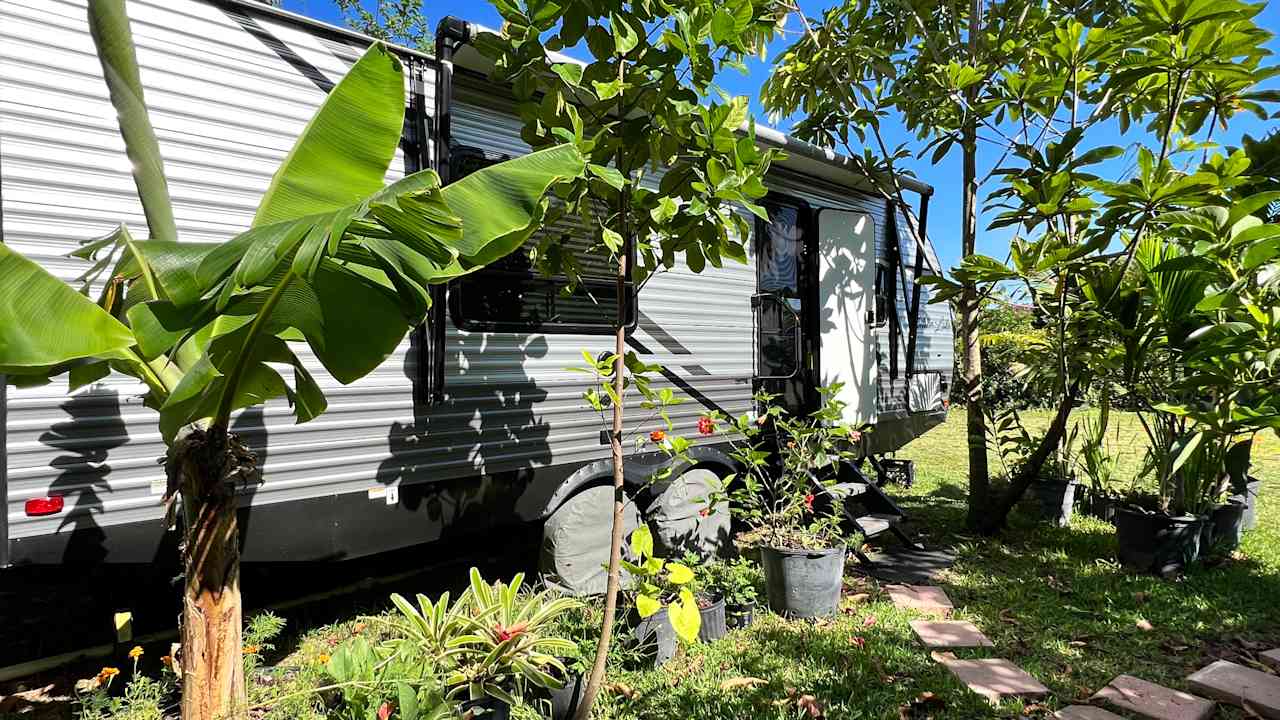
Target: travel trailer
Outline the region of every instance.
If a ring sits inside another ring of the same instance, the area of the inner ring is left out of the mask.
[[[518,522],[544,523],[546,569],[577,589],[594,583],[607,547],[611,470],[600,417],[583,402],[582,354],[609,351],[616,300],[605,270],[567,295],[560,280],[537,275],[521,252],[438,290],[431,316],[378,371],[351,385],[326,384],[329,412],[301,426],[282,402],[241,412],[232,427],[259,453],[262,481],[244,488],[241,524],[245,560],[341,560]],[[628,344],[645,362],[661,365],[661,381],[688,399],[672,415],[678,431],[695,438],[697,418],[714,409],[734,415],[752,411],[752,392],[767,387],[798,413],[813,408],[819,386],[842,381],[850,421],[868,427],[863,449],[874,458],[891,452],[943,420],[953,359],[951,315],[916,279],[939,268],[933,250],[912,240],[925,235],[930,187],[902,177],[915,209],[877,196],[846,158],[759,127],[758,142],[786,152],[768,176],[770,222],[755,221],[750,263],[695,273],[682,266],[653,276],[631,293]],[[226,240],[246,228],[272,173],[327,92],[372,40],[260,3],[237,0],[131,0],[128,4],[148,104],[165,161],[181,239],[195,241]],[[88,266],[68,253],[121,222],[146,227],[87,24],[85,0],[6,0],[0,7],[0,227],[3,241],[72,283]],[[8,507],[0,516],[0,565],[153,561],[165,553],[163,445],[153,412],[141,404],[142,387],[120,375],[71,393],[62,385],[5,389],[0,398],[0,487]],[[506,89],[487,80],[486,62],[469,42],[482,29],[450,18],[441,24],[435,56],[396,47],[406,66],[407,123],[390,179],[434,167],[447,182],[475,167],[525,152]],[[658,488],[644,488],[660,456],[638,450],[627,473],[637,492],[631,518],[707,532],[692,506],[709,479],[733,471],[720,437],[701,438],[689,466]],[[328,377],[305,347],[298,348],[319,379]],[[648,432],[639,409],[629,413],[631,429]],[[573,234],[578,228],[564,223],[545,231]]]

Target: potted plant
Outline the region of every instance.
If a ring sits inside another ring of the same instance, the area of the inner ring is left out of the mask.
[[[697,642],[701,625],[701,612],[691,585],[695,579],[693,569],[681,563],[655,557],[652,532],[647,525],[642,525],[631,534],[629,544],[635,562],[623,559],[623,566],[632,578],[632,606],[637,618],[633,636],[639,645],[654,658],[654,666],[660,666],[675,656],[678,641],[689,643]]]
[[[762,410],[754,422],[747,414],[731,421],[742,440],[731,441],[731,454],[743,469],[725,479],[726,487],[732,487],[731,511],[744,521],[758,540],[768,602],[773,611],[792,617],[832,616],[837,610],[847,549],[841,526],[840,502],[815,503],[835,481],[838,463],[857,457],[853,447],[859,433],[843,422],[844,403],[838,400],[839,384],[821,388],[822,407],[807,416],[796,417],[773,403],[775,396],[762,392],[755,397]]]
[[[695,572],[695,579],[687,585],[693,593],[699,607],[700,617],[699,640],[706,642],[713,642],[724,637],[728,633],[727,608],[726,596],[716,579],[711,573],[721,566],[721,561],[714,559],[706,563],[701,556],[691,552],[686,552],[681,561]]]
[[[1088,482],[1084,506],[1085,513],[1092,517],[1109,522],[1114,522],[1116,507],[1116,492],[1118,473],[1116,458],[1108,451],[1104,439],[1109,425],[1110,405],[1105,393],[1101,399],[1098,417],[1085,417],[1076,428],[1080,431],[1081,447],[1075,459],[1077,467]]]
[[[524,591],[522,574],[517,574],[510,583],[486,583],[477,569],[471,568],[469,589],[453,604],[447,592],[435,604],[419,593],[416,608],[398,593],[390,596],[401,617],[394,625],[400,637],[396,645],[399,654],[431,659],[440,666],[447,699],[460,705],[461,712],[500,720],[507,717],[511,705],[534,689],[548,690],[561,688],[568,673],[561,657],[577,651],[573,641],[551,635],[548,630],[558,616],[579,604],[574,599]]]
[[[745,558],[740,557],[732,560],[720,560],[707,564],[702,570],[703,583],[708,587],[710,592],[719,596],[723,600],[726,628],[741,628],[750,625],[754,620],[754,613],[759,600],[758,588],[762,582],[761,567]]]

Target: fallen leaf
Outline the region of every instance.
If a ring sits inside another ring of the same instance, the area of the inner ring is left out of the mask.
[[[915,698],[899,707],[899,720],[912,720],[923,717],[927,718],[932,715],[921,715],[933,710],[941,710],[946,706],[944,701],[931,692],[923,692]]]
[[[623,683],[611,683],[604,688],[608,691],[620,695],[628,700],[634,700],[639,696],[638,692],[629,686]]]
[[[847,600],[854,604],[866,602],[870,599],[871,595],[869,593],[861,592],[848,596]]]
[[[761,678],[748,676],[744,677],[736,677],[727,679],[720,684],[721,691],[728,691],[740,688],[750,688],[767,684],[768,681]]]
[[[798,709],[807,713],[809,717],[818,720],[824,717],[821,703],[812,695],[805,694],[796,699],[796,704]]]
[[[1012,610],[1008,608],[999,611],[998,615],[1001,620],[1006,623],[1017,625],[1021,624],[1019,621],[1011,616]]]
[[[1136,604],[1141,605],[1146,603],[1151,597],[1151,593],[1144,591],[1134,592],[1134,600]]]
[[[868,628],[873,626],[877,623],[877,619],[875,615],[869,615],[864,619],[862,624],[864,628]]]
[[[1068,641],[1067,645],[1071,647],[1086,647],[1087,643],[1081,640],[1071,640],[1073,641]]]

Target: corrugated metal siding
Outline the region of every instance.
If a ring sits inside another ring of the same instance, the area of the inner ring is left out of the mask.
[[[242,27],[232,15],[208,3],[133,0],[128,4],[148,103],[164,157],[181,240],[225,240],[246,228],[270,177],[325,95],[319,87]],[[0,7],[0,152],[3,156],[3,240],[69,281],[84,270],[84,262],[66,257],[79,240],[97,236],[126,221],[137,235],[145,235],[145,224],[87,26],[85,0],[6,0]],[[141,386],[126,377],[112,377],[69,398],[61,382],[37,389],[9,390],[7,434],[8,516],[12,538],[158,518],[164,447],[156,431],[156,414],[140,405]],[[396,423],[413,423],[407,341],[383,367],[359,383],[344,387],[328,380],[314,358],[302,353],[330,396],[329,412],[317,422],[297,427],[282,401],[241,414],[235,427],[253,440],[265,460],[265,484],[256,489],[255,504],[368,488],[386,465]],[[318,36],[278,20],[255,16],[254,21],[327,79],[336,83],[364,49]],[[23,503],[52,489],[65,494],[73,511],[45,519],[25,517]],[[405,161],[398,154],[387,180],[402,176]]]

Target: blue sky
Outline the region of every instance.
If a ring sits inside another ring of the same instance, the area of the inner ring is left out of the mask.
[[[961,165],[958,151],[954,150],[937,165],[931,165],[927,158],[907,162],[906,167],[936,189],[929,210],[929,231],[944,267],[950,268],[959,261],[961,209]],[[796,36],[792,33],[774,41],[767,61],[749,62],[749,75],[729,71],[720,77],[720,85],[730,92],[750,97],[758,118],[765,118],[758,100],[759,88],[768,75],[771,62]],[[492,6],[483,0],[424,0],[424,9],[433,25],[442,17],[451,15],[497,28],[501,19]],[[1280,125],[1280,120],[1264,122],[1251,115],[1237,115],[1226,133],[1215,131],[1215,140],[1227,145],[1238,144],[1240,137],[1246,133],[1257,137]],[[340,13],[332,0],[283,0],[286,9],[336,24],[343,24]],[[1091,146],[1112,144],[1128,147],[1144,138],[1135,128],[1122,137],[1115,124],[1092,129],[1086,141]],[[979,222],[978,251],[1004,259],[1012,230],[986,231],[984,221]],[[1280,0],[1272,0],[1258,19],[1260,26],[1280,34]],[[1102,166],[1101,174],[1114,178],[1127,171],[1133,162],[1130,154]],[[886,139],[891,146],[904,142],[918,143],[902,128],[892,123],[886,128]],[[835,1],[802,0],[801,4],[807,13],[815,16]],[[990,150],[980,149],[979,173],[984,175],[998,156]],[[1280,63],[1280,39],[1273,38],[1267,47],[1275,54],[1270,63]],[[1274,78],[1266,86],[1280,89],[1280,78]],[[784,120],[774,124],[784,131],[789,128],[789,122]],[[982,188],[984,193],[996,188],[992,181]],[[797,27],[792,17],[789,27]]]

